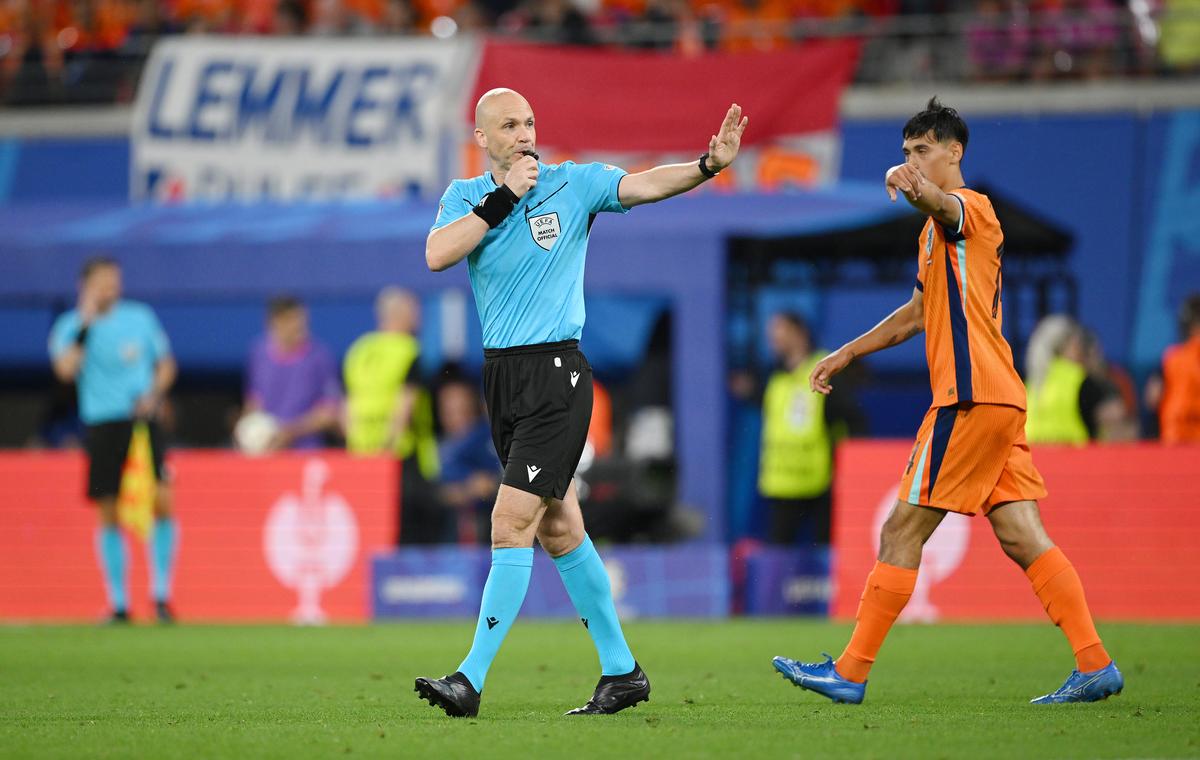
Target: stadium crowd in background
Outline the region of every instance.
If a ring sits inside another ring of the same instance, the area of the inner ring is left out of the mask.
[[[1156,0],[1128,3],[1117,0],[979,0],[970,4],[939,0],[0,0],[0,97],[10,104],[129,101],[140,66],[155,38],[179,34],[358,36],[410,35],[444,37],[480,31],[556,43],[580,45],[612,44],[693,56],[709,49],[736,52],[775,50],[810,39],[853,37],[866,42],[857,77],[861,81],[891,81],[902,71],[906,80],[950,77],[978,81],[1017,81],[1196,72],[1200,63],[1200,5],[1193,0]]]
[[[486,543],[491,499],[497,489],[499,468],[481,403],[479,379],[451,364],[424,379],[418,372],[420,301],[408,291],[386,286],[376,300],[377,328],[354,341],[343,360],[340,381],[335,354],[311,336],[307,307],[293,296],[279,296],[268,304],[267,332],[251,348],[241,415],[262,411],[274,418],[264,451],[345,447],[356,454],[392,453],[401,469],[403,488],[397,544]],[[1140,388],[1127,370],[1108,360],[1096,334],[1064,314],[1044,317],[1030,337],[1023,364],[1029,402],[1028,436],[1031,443],[1107,443],[1156,438],[1171,442],[1200,440],[1200,360],[1200,295],[1193,295],[1180,306],[1181,343],[1166,350],[1161,370]],[[815,345],[805,319],[783,311],[770,320],[767,339],[778,364],[768,377],[730,386],[735,396],[762,409],[762,437],[757,480],[762,538],[777,545],[828,544],[832,457],[796,457],[794,449],[814,446],[829,452],[840,438],[869,434],[863,408],[853,397],[852,384],[825,398],[807,392],[807,368],[825,353]],[[687,533],[663,475],[673,470],[669,407],[638,389],[668,387],[665,377],[648,383],[639,379],[655,361],[647,358],[645,367],[622,385],[617,403],[603,383],[596,381],[597,400],[579,478],[587,509],[594,510],[598,533],[628,540],[651,534],[661,539]],[[74,447],[84,438],[70,382],[55,387],[42,425],[30,438],[30,446]],[[156,445],[172,433],[173,405],[166,395],[159,399],[154,429]],[[665,414],[667,428],[659,433],[658,417]]]
[[[424,377],[419,368],[420,301],[410,292],[390,285],[381,290],[375,302],[376,328],[353,341],[342,360],[340,378],[336,354],[312,335],[308,307],[292,295],[275,296],[267,305],[266,332],[251,344],[240,399],[231,407],[217,397],[199,414],[228,411],[215,439],[194,440],[194,424],[177,431],[171,397],[160,396],[153,428],[155,446],[167,438],[188,447],[232,446],[251,456],[289,450],[345,449],[359,456],[391,455],[396,459],[401,478],[396,544],[487,543],[491,500],[498,485],[499,466],[482,406],[479,376],[451,362]],[[622,388],[619,414],[607,387],[596,381],[597,402],[589,430],[585,460],[579,471],[595,484],[593,499],[604,517],[600,530],[632,538],[651,533],[661,540],[679,535],[673,495],[673,467],[669,408],[643,386],[663,387],[652,359]],[[29,448],[77,448],[87,439],[88,415],[81,424],[74,383],[65,376],[47,393],[44,407],[25,439]]]

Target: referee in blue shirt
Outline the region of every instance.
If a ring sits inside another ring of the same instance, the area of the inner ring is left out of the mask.
[[[78,307],[61,315],[51,329],[49,346],[54,372],[61,381],[77,383],[80,415],[86,427],[86,448],[89,461],[87,495],[97,506],[101,524],[96,537],[96,548],[108,594],[112,622],[128,622],[128,556],[117,518],[117,498],[135,421],[144,421],[148,426],[156,480],[155,521],[148,548],[157,616],[161,622],[172,622],[173,616],[169,603],[172,572],[177,545],[177,527],[172,515],[170,493],[164,481],[162,436],[156,421],[162,400],[173,383],[177,372],[168,339],[152,310],[144,304],[121,299],[122,273],[115,259],[98,257],[87,260],[80,274]]]
[[[651,685],[624,640],[605,568],[586,533],[573,477],[586,440],[593,399],[591,367],[577,346],[584,322],[583,278],[588,232],[598,212],[624,213],[634,206],[658,201],[691,190],[733,163],[748,119],[734,103],[698,162],[660,166],[634,175],[605,164],[542,164],[537,158],[534,114],[528,101],[513,90],[495,89],[483,94],[476,107],[475,141],[488,155],[491,170],[479,177],[453,181],[445,193],[427,242],[426,259],[432,271],[446,270],[465,258],[483,330],[485,393],[494,444],[505,470],[492,515],[492,564],[484,590],[472,648],[456,672],[441,679],[417,678],[417,694],[453,717],[477,715],[487,671],[523,602],[531,574],[534,538],[553,557],[569,596],[597,648],[602,674],[591,700],[567,715],[614,713],[648,699]]]

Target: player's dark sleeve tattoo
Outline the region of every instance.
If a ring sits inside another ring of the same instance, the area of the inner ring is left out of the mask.
[[[899,310],[888,315],[879,326],[881,328],[892,326],[892,323],[899,317]],[[889,338],[886,345],[889,347],[894,345],[902,340],[904,340],[912,335],[901,337],[901,333],[896,333]]]
[[[897,345],[895,344],[904,342],[921,331],[920,325],[915,324],[903,332],[888,338],[888,348]]]

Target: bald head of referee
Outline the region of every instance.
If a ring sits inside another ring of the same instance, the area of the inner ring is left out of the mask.
[[[524,156],[536,157],[536,132],[532,107],[520,93],[508,88],[495,88],[484,93],[477,102],[475,109],[475,126],[474,135],[477,145],[486,151],[492,164],[492,170],[507,173],[514,163]]]

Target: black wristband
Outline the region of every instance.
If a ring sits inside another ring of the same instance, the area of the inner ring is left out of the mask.
[[[698,166],[700,171],[705,178],[710,179],[716,177],[720,170],[714,171],[709,168],[707,164],[707,159],[711,156],[707,153],[700,156]]]
[[[501,184],[493,191],[485,195],[472,211],[487,223],[489,228],[493,229],[500,225],[510,215],[519,199],[513,191],[505,184]]]
[[[75,339],[75,344],[81,347],[85,345],[90,327],[89,325],[83,325],[78,332]]]

